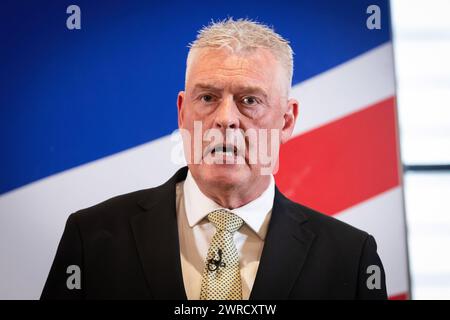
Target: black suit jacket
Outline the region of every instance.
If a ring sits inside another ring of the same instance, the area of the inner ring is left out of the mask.
[[[186,299],[182,275],[176,215],[175,192],[176,183],[185,179],[187,172],[186,167],[179,170],[170,180],[158,187],[119,196],[73,214],[69,217],[52,266],[40,299]],[[291,201],[285,197],[276,189],[272,215],[259,266],[250,299],[386,299],[386,291],[384,269],[377,253],[374,237],[338,220]],[[81,289],[68,289],[66,282],[69,276],[66,269],[71,265],[78,265],[81,271]],[[367,269],[371,265],[379,266],[381,289],[369,289],[366,283],[371,274]]]

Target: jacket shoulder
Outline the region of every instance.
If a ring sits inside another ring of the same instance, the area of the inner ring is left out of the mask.
[[[73,214],[79,216],[80,220],[92,222],[102,220],[129,218],[145,209],[150,207],[153,203],[163,200],[170,201],[175,200],[175,187],[178,182],[183,181],[186,177],[188,169],[187,167],[183,167],[176,172],[171,178],[161,185],[154,187],[140,190],[117,196],[90,207],[78,211]]]
[[[352,243],[352,244],[365,242],[369,234],[365,231],[357,228],[330,215],[327,215],[309,207],[289,200],[291,203],[291,207],[293,208],[297,215],[302,215],[305,219],[307,228],[323,238],[338,243]]]
[[[160,191],[160,187],[155,187],[136,191],[116,196],[92,206],[80,210],[72,214],[71,217],[76,220],[78,224],[91,227],[104,227],[111,224],[118,225],[122,224],[125,220],[129,220],[133,216],[143,211],[146,203],[156,200]]]

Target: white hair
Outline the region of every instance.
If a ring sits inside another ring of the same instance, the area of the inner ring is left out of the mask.
[[[267,48],[281,64],[285,68],[289,85],[290,86],[292,82],[293,68],[293,52],[288,40],[284,39],[281,35],[277,34],[271,27],[255,21],[247,19],[243,19],[233,20],[233,18],[229,18],[224,20],[216,22],[212,21],[210,25],[203,27],[198,33],[196,40],[189,44],[190,49],[188,55],[187,62],[186,77],[192,55],[193,50],[203,48],[229,48],[234,53],[253,50],[256,48]]]

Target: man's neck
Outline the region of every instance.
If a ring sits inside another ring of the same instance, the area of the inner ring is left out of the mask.
[[[233,209],[241,207],[258,198],[269,187],[271,180],[271,176],[264,176],[264,180],[253,183],[250,185],[228,186],[223,186],[215,184],[211,185],[196,182],[201,192],[221,206],[228,209]]]

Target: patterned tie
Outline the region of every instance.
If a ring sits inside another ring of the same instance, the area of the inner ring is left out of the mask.
[[[208,219],[216,228],[216,232],[213,238],[207,255],[205,268],[203,272],[200,299],[203,300],[242,300],[242,288],[239,264],[239,256],[233,240],[233,234],[243,225],[243,220],[234,214],[224,209],[218,209],[208,214]]]

